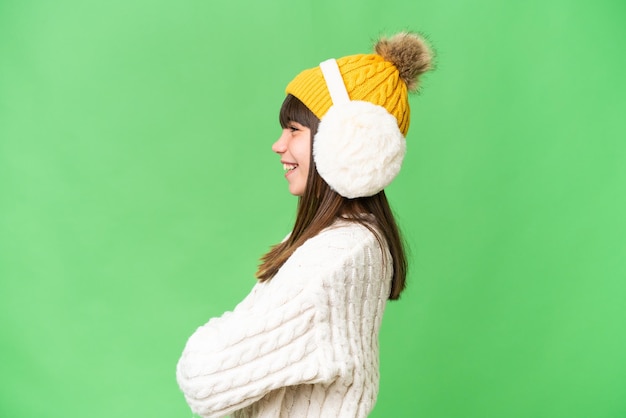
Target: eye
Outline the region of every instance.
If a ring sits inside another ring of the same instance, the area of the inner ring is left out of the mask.
[[[299,128],[293,124],[289,124],[288,127],[288,128],[291,132],[295,132],[299,130]]]

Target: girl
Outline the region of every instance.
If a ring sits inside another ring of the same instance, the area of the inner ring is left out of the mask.
[[[234,309],[200,327],[189,339],[177,367],[178,382],[192,411],[204,417],[221,417],[232,413],[234,418],[255,417],[365,417],[372,410],[377,396],[379,376],[378,335],[386,299],[398,299],[404,287],[407,263],[399,232],[383,190],[399,172],[405,150],[405,138],[409,123],[408,91],[416,90],[419,75],[430,68],[431,53],[421,38],[415,34],[401,33],[375,44],[375,54],[356,55],[325,61],[317,67],[304,71],[288,84],[279,119],[283,132],[272,148],[280,157],[291,193],[300,197],[295,224],[290,235],[265,255],[257,273],[258,282],[247,297]]]

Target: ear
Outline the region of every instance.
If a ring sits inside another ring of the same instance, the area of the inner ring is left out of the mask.
[[[331,188],[344,197],[353,198],[371,196],[383,190],[399,173],[406,150],[406,141],[399,129],[395,117],[388,113],[385,108],[365,101],[348,101],[331,107],[321,120],[313,145],[314,160],[320,176],[328,183]]]

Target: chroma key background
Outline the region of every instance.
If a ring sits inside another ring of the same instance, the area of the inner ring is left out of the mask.
[[[9,418],[192,417],[175,380],[175,366],[187,337],[206,320],[233,307],[252,287],[258,258],[289,231],[297,200],[288,194],[278,157],[269,149],[280,131],[277,118],[286,83],[300,71],[331,57],[369,51],[376,37],[409,28],[425,33],[437,51],[437,70],[424,76],[420,95],[411,97],[412,119],[404,168],[387,192],[412,250],[409,288],[399,302],[389,303],[382,327],[380,395],[372,418],[613,418],[626,416],[626,24],[626,3],[618,0],[505,2],[492,0],[285,1],[148,0],[92,2],[74,0],[0,1],[0,416]]]

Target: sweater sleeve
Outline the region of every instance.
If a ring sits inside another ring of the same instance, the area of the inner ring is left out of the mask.
[[[250,295],[232,311],[210,321],[196,330],[189,339],[177,366],[178,382],[192,411],[204,417],[220,417],[250,405],[271,391],[282,387],[301,384],[331,383],[350,363],[347,343],[334,341],[330,323],[329,282],[337,271],[351,270],[353,262],[354,242],[345,242],[323,235],[312,239],[299,248],[272,280],[257,284]]]

